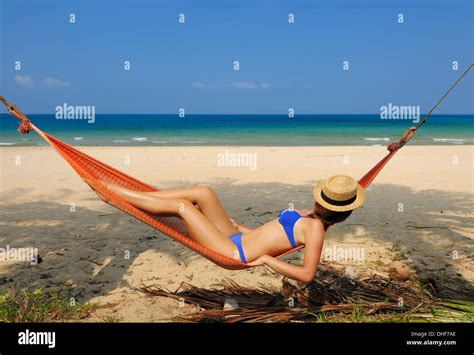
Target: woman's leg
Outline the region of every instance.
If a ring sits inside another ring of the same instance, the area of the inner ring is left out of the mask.
[[[179,216],[182,218],[194,240],[195,240],[200,244],[225,256],[239,259],[239,255],[233,242],[228,239],[228,236],[223,234],[200,210],[196,209],[192,202],[186,199],[168,199],[171,201],[177,201],[179,208]]]
[[[192,239],[204,246],[221,254],[231,257],[235,257],[235,246],[201,211],[197,209],[191,201],[183,198],[165,198],[154,196],[149,193],[143,192],[139,192],[119,187],[114,187],[113,191],[130,203],[139,208],[153,214],[168,215],[176,215],[180,216],[186,225],[191,235]]]
[[[239,233],[232,224],[227,213],[221,203],[218,197],[210,187],[206,186],[197,186],[192,188],[164,190],[146,193],[153,196],[167,198],[183,198],[188,200],[194,204],[197,204],[204,215],[227,237]]]
[[[219,199],[213,190],[206,186],[200,186],[183,189],[174,189],[151,192],[138,192],[124,188],[118,185],[109,183],[105,183],[107,187],[118,194],[123,197],[125,196],[132,199],[138,195],[141,202],[147,197],[156,197],[170,199],[185,199],[194,204],[197,204],[202,213],[219,229],[226,238],[235,234],[238,232],[229,219],[229,218]],[[128,201],[141,208],[131,200]]]

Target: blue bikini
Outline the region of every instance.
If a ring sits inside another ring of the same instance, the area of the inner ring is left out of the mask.
[[[297,221],[301,218],[309,218],[309,216],[301,216],[297,211],[288,209],[280,212],[278,216],[279,216],[279,222],[283,227],[287,237],[292,247],[296,248],[297,246],[294,235],[294,227]]]
[[[294,227],[297,221],[301,218],[309,218],[309,216],[302,216],[296,211],[287,209],[279,212],[278,217],[279,217],[278,221],[282,226],[290,243],[293,248],[296,248],[297,246],[294,235]],[[245,255],[243,250],[241,236],[242,238],[242,233],[238,233],[228,238],[236,245],[240,258],[243,263],[247,263]]]
[[[243,250],[241,236],[242,238],[242,234],[240,233],[238,233],[228,238],[236,245],[240,256],[240,258],[243,263],[247,263],[245,255]]]

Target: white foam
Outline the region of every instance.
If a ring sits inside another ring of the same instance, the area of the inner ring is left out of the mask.
[[[438,142],[447,142],[455,144],[462,144],[467,140],[465,139],[446,138],[433,138],[433,141]]]
[[[207,141],[203,140],[189,140],[185,138],[173,138],[168,141],[170,142],[177,143],[194,144],[203,144],[208,143]]]
[[[150,143],[159,144],[165,144],[169,143],[180,144],[204,144],[208,143],[208,141],[202,140],[189,140],[178,138],[170,138],[172,139],[158,140],[151,140]]]
[[[114,143],[128,143],[131,141],[123,140],[113,140]]]
[[[369,141],[390,141],[390,138],[386,137],[366,137],[368,138],[364,138],[364,140]]]
[[[132,140],[137,141],[145,141],[148,139],[145,137],[133,137]]]
[[[83,140],[85,138],[83,137],[74,137],[74,140],[79,141],[79,140]]]
[[[15,145],[15,143],[1,142],[0,141],[0,145],[4,146],[8,146]]]

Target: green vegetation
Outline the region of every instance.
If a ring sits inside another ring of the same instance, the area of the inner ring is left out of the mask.
[[[60,291],[45,291],[40,288],[33,291],[24,290],[22,291],[15,291],[11,290],[0,294],[0,322],[54,322],[75,321],[86,318],[93,310],[97,308],[98,304],[82,304],[62,295]]]

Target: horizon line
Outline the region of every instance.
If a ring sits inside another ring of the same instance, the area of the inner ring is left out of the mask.
[[[238,116],[236,115],[244,116],[257,115],[259,116],[268,115],[289,116],[285,113],[186,113],[185,116],[207,115],[216,116],[220,115],[223,116]],[[370,115],[374,115],[378,116],[381,113],[295,113],[294,116],[307,116],[312,115],[316,116],[327,115],[349,115],[353,116]],[[179,113],[96,113],[96,115],[163,115],[172,116],[174,115],[179,116]],[[465,116],[474,115],[474,112],[470,113],[434,113],[429,116],[450,115],[461,115]],[[55,115],[55,113],[29,113],[26,115]],[[11,115],[7,112],[2,112],[0,115]],[[420,117],[422,117],[428,113],[420,113]]]

